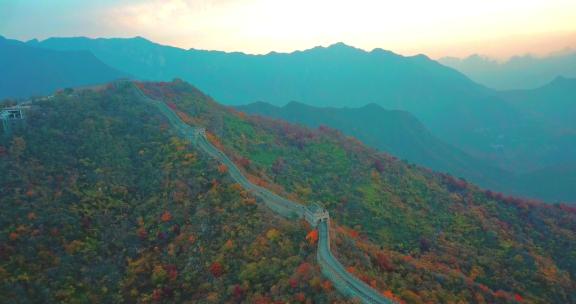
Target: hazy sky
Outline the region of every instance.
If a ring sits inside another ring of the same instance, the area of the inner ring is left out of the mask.
[[[409,55],[423,53],[433,57],[446,56],[465,56],[475,52],[500,57],[526,53],[545,54],[569,47],[576,48],[576,0],[352,0],[348,1],[328,0],[106,0],[89,1],[69,0],[0,0],[0,35],[18,39],[44,38],[54,36],[121,37],[143,36],[157,42],[187,48],[212,49],[253,53],[266,53],[270,51],[291,51],[340,41],[368,50],[378,47]]]

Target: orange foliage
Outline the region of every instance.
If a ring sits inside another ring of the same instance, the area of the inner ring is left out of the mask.
[[[491,293],[491,291],[486,285],[482,284],[478,284],[478,288],[484,293]]]
[[[317,230],[313,230],[307,234],[306,239],[310,243],[308,244],[313,245],[317,243],[319,237],[318,232]]]
[[[254,301],[255,304],[268,304],[273,303],[271,299],[267,297],[263,296],[258,296]]]
[[[383,292],[383,296],[385,297],[393,300],[398,302],[402,301],[390,290],[387,290]]]
[[[305,294],[301,292],[299,294],[298,292],[295,296],[296,301],[301,302],[301,303],[305,302],[306,298]]]
[[[172,216],[170,212],[168,211],[166,211],[162,214],[161,219],[164,222],[169,222],[172,218]]]
[[[495,292],[494,295],[497,298],[503,299],[507,299],[508,297],[507,293],[506,292],[502,290],[499,290]]]
[[[206,131],[206,137],[208,140],[210,142],[216,147],[221,150],[223,150],[223,146],[219,140],[215,135],[210,132]]]
[[[182,120],[183,121],[188,124],[193,124],[194,121],[193,120],[189,115],[181,111],[177,111],[177,114]]]
[[[220,164],[218,167],[218,172],[223,174],[228,172],[228,167],[224,164]]]
[[[331,290],[332,288],[332,283],[330,281],[326,280],[322,283],[322,288],[327,291]]]
[[[250,175],[248,175],[248,178],[250,182],[256,185],[263,187],[267,187],[268,183],[262,179],[256,176]]]
[[[216,190],[220,184],[218,180],[214,179],[211,182],[211,190]]]
[[[140,227],[137,231],[138,236],[143,239],[147,237],[148,235],[147,231],[144,227]]]

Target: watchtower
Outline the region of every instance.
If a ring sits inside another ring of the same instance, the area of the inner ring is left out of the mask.
[[[205,137],[206,135],[206,129],[204,128],[197,127],[199,128],[194,128],[194,136],[197,137]]]
[[[321,221],[328,221],[329,219],[329,214],[327,210],[323,207],[320,205],[316,203],[314,203],[306,208],[306,210],[304,214],[305,219],[313,226],[317,226]]]
[[[0,109],[0,119],[2,123],[3,130],[5,134],[10,134],[11,130],[11,126],[14,121],[22,120],[25,118],[23,108],[19,106],[15,106],[17,107],[12,107],[8,108]]]

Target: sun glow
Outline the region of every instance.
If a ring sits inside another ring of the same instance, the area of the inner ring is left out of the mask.
[[[256,53],[265,53],[271,51],[289,51],[342,41],[366,49],[379,47],[406,54],[425,53],[432,56],[453,55],[465,55],[470,52],[483,52],[498,56],[507,56],[514,52],[545,53],[576,45],[576,0],[484,0],[480,1],[444,0],[431,1],[425,0],[384,1],[360,0],[353,1],[301,0],[282,1],[260,0],[125,0],[117,1],[105,0],[97,3],[85,4],[84,10],[90,11],[93,19],[84,20],[84,25],[72,26],[73,22],[68,20],[69,26],[59,26],[57,35],[62,36],[62,31],[69,35],[91,34],[95,36],[144,36],[153,40],[186,48],[190,47]],[[33,17],[37,28],[51,29],[38,25],[38,15],[47,9],[31,13],[26,4],[34,1],[13,1],[20,4],[0,4],[0,8],[6,5],[8,13],[0,13],[0,18],[26,7],[28,13],[21,22]],[[65,0],[71,11],[78,6],[71,1]],[[22,33],[18,35],[38,37],[43,35],[36,33]],[[13,24],[5,21],[3,25],[17,31]],[[542,39],[547,41],[539,43],[533,41]],[[56,33],[44,33],[45,37]]]

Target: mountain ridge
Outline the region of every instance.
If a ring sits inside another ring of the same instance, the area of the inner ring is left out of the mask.
[[[374,50],[369,52],[342,45],[327,48],[320,47],[288,54],[282,53],[255,56],[236,53],[190,50],[166,47],[150,42],[135,41],[130,39],[80,39],[53,38],[40,42],[41,47],[63,50],[88,49],[104,62],[145,80],[170,80],[174,78],[181,78],[194,84],[210,95],[228,105],[238,105],[260,100],[279,105],[294,100],[317,106],[356,106],[372,102],[377,103],[388,109],[406,110],[417,116],[437,136],[453,144],[457,142],[463,147],[488,151],[493,140],[510,125],[515,123],[513,110],[486,88],[475,83],[459,72],[421,55],[406,57],[387,51]],[[492,131],[479,134],[475,129],[488,129]],[[490,116],[490,124],[484,121]]]
[[[119,78],[129,77],[128,75],[104,64],[91,53],[85,50],[63,51],[49,50],[41,48],[32,47],[28,44],[0,37],[0,67],[2,71],[0,78],[0,98],[6,98],[11,97],[20,98],[51,93],[55,90],[69,87],[100,84]],[[86,74],[86,70],[91,71]]]
[[[568,77],[576,77],[576,50],[569,50],[553,53],[543,57],[538,57],[531,55],[514,56],[504,62],[500,62],[490,57],[476,54],[463,58],[448,57],[440,58],[438,61],[445,65],[456,69],[478,82],[497,90],[534,89],[543,86],[559,75],[564,75]]]

